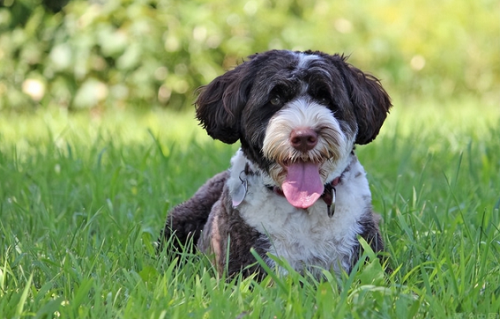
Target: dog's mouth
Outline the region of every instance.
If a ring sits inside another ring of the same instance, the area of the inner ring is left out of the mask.
[[[324,186],[321,180],[320,171],[320,163],[297,161],[299,162],[287,163],[283,166],[286,168],[286,176],[282,184],[282,190],[285,197],[290,204],[295,207],[304,209],[313,205],[321,196],[324,190]]]

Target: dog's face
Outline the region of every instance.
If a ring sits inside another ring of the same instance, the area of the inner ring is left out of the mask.
[[[276,185],[282,188],[286,198],[295,207],[308,208],[323,194],[323,185],[330,182],[341,174],[347,165],[347,159],[355,144],[367,144],[376,137],[391,105],[389,97],[375,77],[365,74],[347,63],[343,56],[314,52],[270,51],[250,56],[249,60],[214,80],[202,89],[196,102],[197,117],[210,136],[226,143],[234,143],[239,139],[246,156],[271,177]]]

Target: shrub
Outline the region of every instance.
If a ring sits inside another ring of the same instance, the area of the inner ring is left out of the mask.
[[[78,1],[52,0],[4,0],[0,12],[0,109],[26,109],[43,106],[55,106],[72,109],[85,108],[147,108],[155,106],[182,108],[192,102],[194,89],[242,61],[249,54],[274,48],[299,50],[312,49],[350,54],[351,63],[380,77],[393,96],[448,98],[468,94],[497,98],[500,91],[500,41],[495,41],[500,33],[498,2],[492,0],[459,2],[423,0],[393,1],[373,0],[367,3],[360,0],[338,2],[323,0],[312,1],[300,0],[136,0]]]

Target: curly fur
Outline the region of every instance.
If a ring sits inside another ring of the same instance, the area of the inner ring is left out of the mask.
[[[378,225],[379,218],[372,211],[371,196],[365,171],[354,154],[354,144],[368,144],[377,136],[391,106],[389,97],[376,78],[363,72],[347,63],[345,56],[310,51],[300,52],[274,50],[250,56],[247,61],[213,80],[210,84],[200,89],[196,104],[196,115],[202,126],[212,138],[231,144],[240,141],[241,148],[232,159],[230,169],[213,177],[202,186],[191,199],[173,209],[168,215],[165,227],[160,237],[160,246],[173,236],[169,250],[179,250],[191,237],[200,250],[213,256],[213,261],[220,272],[226,271],[231,275],[242,271],[245,276],[256,272],[262,275],[263,270],[249,251],[253,248],[270,267],[275,266],[270,254],[283,258],[295,269],[321,275],[320,269],[330,269],[336,272],[349,271],[357,261],[361,247],[356,236],[362,236],[376,252],[384,249]],[[335,212],[332,218],[327,212],[331,204],[326,200],[318,199],[309,206],[299,207],[280,190],[290,173],[292,165],[317,166],[316,179],[336,190]],[[309,149],[299,148],[291,142],[291,133],[304,129],[314,135]]]

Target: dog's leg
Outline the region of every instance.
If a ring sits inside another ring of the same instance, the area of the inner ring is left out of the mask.
[[[370,246],[375,253],[380,252],[384,250],[384,246],[380,231],[379,226],[381,220],[381,216],[376,213],[371,213],[373,218],[363,225],[365,230],[365,232],[361,235],[366,242],[370,244]]]
[[[370,246],[374,253],[383,252],[384,248],[383,240],[379,228],[379,224],[381,219],[380,215],[372,212],[369,212],[359,223],[363,230],[363,231],[360,235]],[[351,269],[358,261],[362,253],[362,248],[359,244],[355,249],[355,250],[352,256],[351,265]],[[381,262],[385,262],[385,259],[379,255]]]
[[[195,245],[208,219],[208,218],[213,205],[220,197],[225,183],[229,176],[229,172],[225,171],[216,175],[210,179],[202,186],[198,190],[190,199],[172,209],[168,214],[165,226],[158,241],[158,252],[164,249],[165,244],[170,242],[169,249],[180,251],[191,239]]]
[[[248,225],[242,218],[238,209],[233,208],[231,198],[226,187],[221,195],[221,199],[214,204],[211,213],[198,243],[198,247],[204,253],[213,258],[212,262],[216,267],[221,276],[225,271],[229,279],[241,272],[245,278],[256,272],[258,278],[263,279],[266,273],[257,262],[251,251],[252,247],[264,260],[266,257],[266,253],[269,249],[270,243],[267,237]]]

